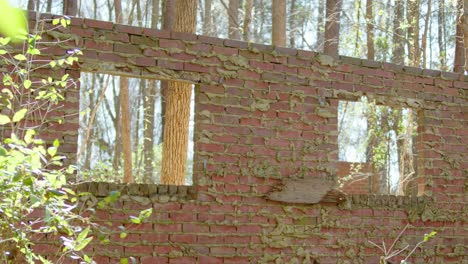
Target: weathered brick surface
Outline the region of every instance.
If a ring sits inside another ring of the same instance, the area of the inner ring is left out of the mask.
[[[168,78],[196,83],[195,143],[194,186],[187,189],[162,187],[128,187],[128,191],[111,212],[98,212],[96,218],[103,223],[111,223],[116,234],[122,224],[129,228],[127,239],[114,238],[108,245],[92,244],[91,252],[102,263],[116,263],[122,256],[132,256],[142,263],[295,263],[314,259],[321,263],[377,263],[380,252],[367,241],[379,243],[384,238],[388,246],[408,222],[413,225],[403,236],[405,241],[415,243],[432,230],[439,232],[436,238],[415,252],[412,263],[462,263],[466,261],[467,213],[466,192],[468,167],[467,156],[468,94],[466,76],[410,68],[343,57],[337,60],[315,53],[221,39],[114,25],[110,23],[85,19],[82,25],[74,25],[77,42],[83,44],[84,56],[80,57],[79,70],[104,72],[156,79]],[[266,200],[265,195],[280,185],[282,180],[298,177],[324,177],[337,175],[340,165],[337,160],[337,103],[340,99],[353,100],[364,94],[373,97],[384,103],[411,107],[420,113],[419,131],[418,184],[423,197],[403,197],[351,194],[341,204],[329,203],[310,205],[286,204]],[[68,152],[76,149],[76,119],[72,119],[49,133],[57,133],[70,142]],[[142,226],[130,225],[127,220],[130,215],[137,215],[139,209],[153,207],[156,213]],[[46,242],[35,246],[43,252],[54,252]],[[76,94],[68,108],[77,107]],[[86,187],[98,193],[98,186]]]

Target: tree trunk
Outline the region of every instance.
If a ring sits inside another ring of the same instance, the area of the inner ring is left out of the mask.
[[[130,128],[131,124],[130,123],[130,106],[129,102],[128,79],[124,77],[120,77],[120,101],[121,121],[120,125],[121,127],[121,139],[122,149],[124,160],[124,172],[123,183],[129,183],[133,182],[132,167],[131,133]],[[121,0],[116,0],[114,5],[115,11],[116,23],[122,24],[124,20],[122,11]]]
[[[228,36],[230,39],[234,39],[238,40],[240,39],[239,24],[239,0],[229,0],[228,17],[229,17],[228,24],[229,27],[228,32]]]
[[[272,41],[272,45],[284,47],[286,46],[286,0],[273,0],[272,5]]]
[[[420,62],[419,33],[419,27],[420,5],[420,0],[407,1],[407,20],[409,23],[407,34],[407,41],[408,53],[409,63],[411,66],[418,67]]]
[[[243,40],[245,41],[249,41],[250,39],[250,26],[252,19],[252,0],[246,0],[245,5],[245,11],[243,27]]]
[[[47,0],[46,12],[49,13],[51,13],[52,0]]]
[[[296,26],[296,2],[295,0],[291,0],[290,5],[289,25],[289,43],[291,48],[295,48],[295,44]]]
[[[203,27],[202,32],[203,30],[203,35],[210,36],[212,31],[211,28],[211,21],[212,17],[211,16],[212,0],[205,0],[204,7],[204,12]]]
[[[121,122],[120,100],[121,96],[119,92],[119,95],[116,90],[116,85],[114,80],[112,83],[114,91],[114,93],[116,96],[114,99],[114,110],[116,114],[115,123],[115,133],[116,133],[114,150],[113,159],[113,164],[112,162],[114,174],[115,173],[119,170],[121,153],[122,153]]]
[[[160,1],[158,0],[153,0],[152,3],[151,23],[151,27],[155,29],[158,29],[159,13],[159,9]]]
[[[144,121],[144,140],[143,144],[144,168],[144,175],[143,179],[144,183],[154,183],[153,181],[154,167],[153,169],[154,147],[154,139],[155,117],[155,102],[157,90],[157,81],[151,80],[146,88],[143,93]],[[159,13],[159,8],[153,7],[152,19],[151,24],[152,28],[157,29],[157,25]],[[153,5],[159,5],[159,0],[153,0]]]
[[[403,10],[404,12],[403,0],[395,0],[394,14],[393,35],[392,62],[400,65],[404,64],[403,30],[400,24],[403,23]]]
[[[166,184],[183,185],[185,181],[187,154],[188,139],[189,133],[188,129],[189,125],[191,90],[192,92],[191,84],[182,82],[168,81],[168,87],[166,113],[167,118],[164,128],[163,149],[162,172],[161,183]],[[175,16],[174,31],[179,32],[183,32],[194,33],[196,29],[196,20],[197,0],[177,0]]]
[[[30,10],[34,11],[36,10],[35,5],[35,1],[33,0],[28,0],[28,2],[27,9]],[[37,1],[39,0],[35,0]]]
[[[463,0],[457,0],[457,13],[456,36],[455,47],[454,66],[453,71],[456,72],[463,72],[465,69],[465,58],[464,35],[464,13]]]
[[[427,49],[427,40],[429,24],[430,17],[431,11],[431,0],[428,0],[428,4],[426,16],[425,21],[424,31],[422,37],[421,43],[422,57],[423,62],[422,63],[422,68],[425,68],[426,66],[427,52],[426,47]]]
[[[467,20],[468,12],[468,5],[465,1],[464,8],[463,23],[464,38],[465,56],[465,71],[468,71],[468,48],[465,47],[468,47],[468,18]]]
[[[325,32],[324,53],[336,57],[339,55],[339,44],[340,22],[340,16],[341,10],[342,0],[326,0],[326,15]]]
[[[445,3],[444,5],[444,0],[439,0],[438,3],[438,38],[439,54],[440,66],[441,70],[446,70],[446,51],[444,39],[444,23],[445,19],[444,10]]]
[[[64,0],[63,3],[63,14],[69,16],[76,16],[77,8],[77,0]]]
[[[173,30],[175,13],[175,0],[164,0],[163,4],[162,29],[165,30]],[[160,83],[161,105],[161,135],[157,142],[159,144],[163,142],[164,134],[164,130],[166,119],[166,102],[168,85],[168,81],[162,79]]]
[[[324,0],[319,0],[318,3],[318,16],[317,20],[316,39],[317,39],[315,48],[318,52],[323,51],[324,45],[324,35],[325,23],[324,19],[326,16],[326,14],[324,14]]]
[[[367,38],[367,59],[371,60],[375,60],[374,39],[374,23],[373,18],[374,20],[373,13],[373,0],[367,0],[366,5],[366,18]]]

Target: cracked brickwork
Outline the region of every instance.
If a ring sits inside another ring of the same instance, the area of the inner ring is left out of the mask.
[[[465,263],[467,259],[467,203],[466,197],[468,162],[466,158],[468,153],[468,77],[459,74],[407,67],[346,57],[335,59],[319,53],[188,34],[134,27],[87,19],[73,18],[71,27],[48,35],[44,39],[70,39],[61,45],[55,45],[43,51],[44,56],[57,56],[76,46],[83,50],[80,62],[68,71],[79,76],[79,71],[109,73],[143,78],[180,80],[196,84],[194,186],[189,188],[160,187],[133,185],[111,210],[96,212],[96,221],[110,225],[115,234],[108,245],[93,244],[88,250],[98,263],[118,263],[120,258],[133,256],[140,263],[314,263],[377,263],[380,252],[367,241],[391,243],[408,221],[412,225],[402,239],[413,244],[422,239],[424,232],[437,231],[437,236],[414,254],[413,263]],[[419,187],[426,195],[419,197],[404,197],[349,194],[343,202],[309,205],[289,204],[270,201],[264,197],[286,180],[310,177],[333,178],[338,169],[337,121],[338,100],[355,100],[364,94],[386,104],[410,107],[420,112],[419,135]],[[50,131],[47,137],[64,139],[64,152],[75,154],[78,116]],[[137,226],[129,224],[127,217],[149,207],[155,208],[148,222]],[[67,96],[68,104],[63,111],[78,111],[78,91]],[[93,188],[97,197],[118,186],[88,184],[84,189]],[[35,245],[43,252],[56,253],[50,241]],[[128,226],[128,235],[124,240],[119,238],[119,225]]]

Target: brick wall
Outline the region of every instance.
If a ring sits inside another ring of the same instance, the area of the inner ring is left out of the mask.
[[[93,244],[88,250],[99,263],[118,263],[120,258],[133,256],[139,263],[303,263],[378,263],[379,250],[367,241],[380,243],[383,238],[389,245],[407,223],[413,224],[404,235],[404,241],[414,244],[433,229],[438,235],[414,253],[413,263],[462,263],[467,261],[467,207],[466,196],[468,163],[466,158],[468,138],[467,113],[468,77],[461,75],[344,57],[336,59],[318,53],[202,36],[126,26],[88,19],[72,18],[72,27],[44,38],[72,39],[65,43],[46,50],[52,57],[67,48],[80,47],[84,53],[74,71],[95,71],[143,78],[180,80],[196,84],[194,186],[186,189],[164,186],[132,185],[111,210],[96,212],[96,221],[109,226],[115,233],[108,245]],[[339,169],[337,143],[337,106],[339,100],[354,100],[365,94],[387,104],[416,108],[421,113],[418,169],[421,197],[403,197],[350,194],[343,202],[308,205],[279,203],[264,197],[287,179],[310,177],[326,178],[337,174]],[[129,224],[128,217],[150,207],[156,211],[147,223],[137,226]],[[76,119],[70,119],[68,128],[63,130],[66,148],[76,149]],[[96,196],[122,186],[89,184],[84,189],[92,189]],[[55,253],[50,240],[36,245],[45,252]],[[117,238],[121,224],[130,229],[125,239]],[[78,103],[68,106],[67,111],[77,111]]]

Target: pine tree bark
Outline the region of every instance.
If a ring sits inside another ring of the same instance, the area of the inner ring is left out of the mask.
[[[122,151],[124,159],[124,168],[123,183],[133,183],[132,164],[131,138],[130,125],[131,127],[130,118],[130,106],[129,102],[128,79],[124,77],[120,77],[120,100],[121,122],[120,124],[121,128],[121,137]],[[121,0],[116,0],[114,8],[115,8],[115,12],[116,22],[122,24],[124,20],[122,11]]]
[[[158,27],[159,17],[159,11],[160,1],[158,0],[153,0],[152,3],[151,23],[151,27],[155,29],[159,28]]]
[[[30,10],[35,11],[36,9],[35,1],[33,0],[28,0],[28,2],[27,9]],[[39,0],[35,0],[37,1]]]
[[[374,38],[374,23],[373,18],[374,20],[373,13],[373,0],[367,0],[366,3],[366,19],[367,39],[367,59],[370,60],[375,60]]]
[[[164,127],[163,150],[162,171],[161,184],[183,185],[185,181],[187,154],[188,139],[189,133],[188,129],[189,125],[191,90],[192,92],[191,84],[182,82],[168,81],[168,87],[166,113],[166,122]],[[194,33],[196,28],[196,20],[197,0],[176,0],[174,31],[181,32]]]
[[[427,41],[430,18],[431,10],[432,6],[431,4],[431,0],[428,0],[426,17],[425,18],[425,22],[424,29],[421,42],[422,58],[422,68],[425,68],[426,66],[427,54]]]
[[[163,0],[163,4],[162,29],[165,30],[172,30],[174,25],[175,9],[175,0]],[[168,81],[162,79],[160,83],[161,105],[161,129],[162,129],[160,138],[157,140],[158,144],[162,143],[164,136],[164,130],[166,118],[166,102],[168,86]]]
[[[407,21],[409,21],[409,26],[407,30],[407,42],[406,40],[408,50],[408,54],[409,64],[412,66],[418,67],[420,62],[420,58],[419,35],[419,28],[420,6],[420,0],[407,1]]]
[[[340,23],[342,0],[326,0],[326,15],[325,30],[324,49],[324,53],[328,55],[337,57],[339,54],[339,43]]]
[[[295,48],[295,44],[296,26],[296,2],[295,0],[291,0],[290,5],[289,24],[289,44],[291,48]]]
[[[143,146],[144,158],[144,175],[143,179],[145,183],[154,183],[153,181],[154,167],[153,169],[154,147],[154,139],[155,117],[155,102],[157,90],[157,83],[154,79],[148,82],[149,86],[144,90],[144,142]],[[153,7],[151,17],[151,28],[157,29],[158,20],[159,14],[159,0],[153,0]]]
[[[393,35],[392,61],[393,63],[401,65],[404,64],[403,30],[400,24],[403,22],[403,10],[404,12],[403,0],[395,0],[394,14]]]
[[[464,39],[464,9],[463,0],[457,0],[457,17],[456,32],[455,49],[454,66],[453,71],[456,72],[463,72],[465,69],[465,58],[466,52],[465,54]]]
[[[203,28],[202,26],[202,29],[203,35],[210,36],[211,36],[211,21],[212,17],[211,12],[212,4],[212,0],[205,0],[204,7]]]
[[[272,16],[272,44],[276,46],[285,47],[286,45],[286,0],[273,0],[272,5],[272,11],[273,9]]]
[[[463,23],[464,38],[465,56],[465,71],[468,71],[468,31],[468,17],[467,19],[468,13],[468,5],[465,1],[464,6],[464,8]]]
[[[318,3],[318,16],[317,20],[316,39],[316,44],[315,48],[318,52],[323,51],[324,45],[324,38],[325,20],[326,14],[324,14],[324,7],[325,5],[324,0],[319,0]]]
[[[229,15],[228,24],[228,36],[230,39],[234,39],[238,40],[240,39],[239,24],[239,10],[240,4],[239,0],[229,0],[229,6],[228,11]]]
[[[51,13],[52,1],[53,0],[47,0],[46,11],[47,13]]]
[[[445,16],[444,11],[445,7],[444,0],[439,0],[438,3],[438,38],[439,54],[440,66],[441,70],[446,70],[446,55],[444,37],[444,26]]]
[[[63,3],[63,14],[69,16],[76,16],[77,10],[77,0],[64,0]]]
[[[243,40],[245,41],[249,41],[250,39],[250,26],[252,19],[252,0],[245,0],[245,10],[243,28]]]

